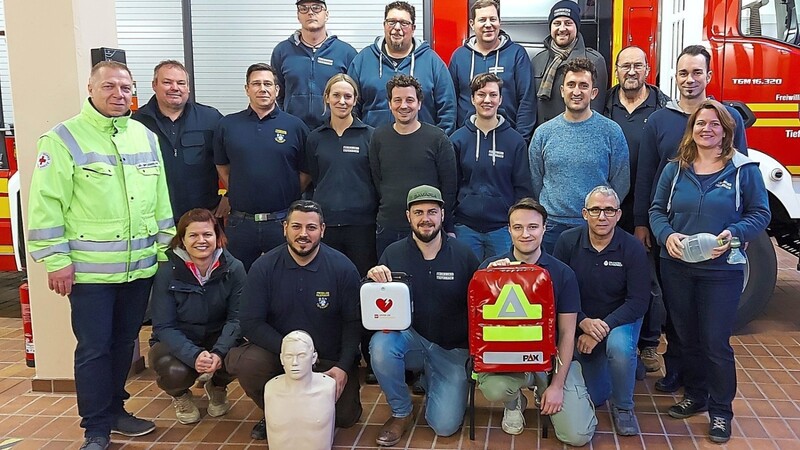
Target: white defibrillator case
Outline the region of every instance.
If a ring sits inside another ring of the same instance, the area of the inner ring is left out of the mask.
[[[412,316],[412,305],[410,287],[406,281],[411,277],[402,273],[392,273],[393,281],[385,283],[380,283],[371,281],[363,283],[360,289],[361,316],[363,326],[368,330],[404,330],[410,327]]]

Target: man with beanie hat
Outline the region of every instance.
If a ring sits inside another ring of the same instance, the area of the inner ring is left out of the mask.
[[[602,111],[608,82],[607,67],[604,57],[598,52],[585,46],[583,37],[579,31],[580,25],[580,8],[576,2],[569,0],[562,0],[554,5],[549,13],[550,35],[544,39],[544,49],[533,57],[532,62],[537,101],[537,126],[563,113],[565,109],[565,104],[557,89],[563,84],[564,76],[564,64],[569,61],[580,57],[587,58],[595,65],[597,72],[597,82],[598,94],[592,102],[591,108],[598,111]]]

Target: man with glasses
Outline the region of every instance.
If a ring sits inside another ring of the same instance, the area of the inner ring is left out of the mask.
[[[276,46],[272,52],[271,63],[277,74],[277,80],[281,89],[278,93],[277,102],[281,109],[301,119],[312,130],[322,125],[325,108],[323,104],[323,91],[328,79],[339,73],[345,73],[356,54],[356,50],[349,44],[328,33],[326,27],[329,15],[325,0],[298,0],[296,4],[298,21],[302,27]]]
[[[264,387],[267,381],[284,372],[280,359],[282,339],[292,331],[301,330],[312,336],[319,358],[314,370],[326,374],[336,381],[335,423],[337,427],[350,427],[358,421],[362,411],[358,380],[359,344],[361,331],[359,299],[359,274],[353,263],[344,255],[321,242],[325,229],[323,213],[319,205],[313,201],[299,200],[289,206],[287,220],[283,223],[284,243],[263,255],[252,265],[242,297],[240,316],[242,335],[248,340],[244,345],[231,349],[225,359],[225,366],[230,374],[237,376],[244,392],[264,411]],[[266,424],[263,418],[252,428],[251,437],[258,440],[266,439]]]
[[[266,64],[258,63],[250,66],[247,71],[245,89],[250,105],[243,111],[226,116],[221,119],[214,137],[214,158],[220,178],[228,190],[231,210],[226,226],[229,252],[242,262],[247,270],[259,256],[284,242],[283,231],[281,223],[286,217],[288,206],[299,197],[310,181],[304,153],[305,143],[309,130],[300,119],[277,108],[276,101],[279,90],[275,69]]]
[[[357,81],[361,92],[355,108],[364,123],[376,127],[394,122],[388,103],[386,83],[396,75],[406,74],[416,78],[422,86],[423,96],[426,100],[419,114],[421,121],[441,128],[448,136],[456,130],[456,98],[452,79],[443,61],[431,48],[428,43],[414,38],[415,24],[415,7],[404,1],[395,1],[385,6],[384,36],[376,38],[374,43],[364,48],[354,59],[348,70],[348,74]]]
[[[553,255],[571,267],[577,278],[580,291],[581,307],[577,319],[578,331],[576,359],[581,363],[584,377],[592,401],[597,407],[610,399],[609,405],[617,434],[626,436],[639,434],[639,430],[635,415],[633,398],[637,360],[637,337],[649,302],[650,282],[650,271],[645,250],[636,238],[616,226],[622,215],[619,198],[614,190],[607,186],[596,186],[586,197],[582,213],[586,224],[561,233]]]
[[[620,125],[628,145],[629,153],[631,188],[621,204],[622,216],[619,220],[619,226],[629,233],[634,234],[633,203],[640,142],[645,124],[650,114],[657,110],[664,108],[670,99],[657,87],[646,83],[650,71],[645,52],[638,47],[630,46],[621,50],[617,56],[616,75],[619,83],[608,92],[603,114]],[[643,321],[638,345],[644,369],[648,372],[660,371],[661,365],[657,351],[666,312],[665,313],[657,272],[657,263],[658,255],[649,251],[651,286],[650,305]]]
[[[622,195],[628,192],[629,184],[629,168],[627,143],[619,125],[591,109],[590,102],[598,95],[596,67],[588,58],[576,58],[564,65],[564,84],[560,87],[565,105],[565,112],[536,129],[529,150],[534,196],[549,211],[551,225],[543,239],[544,251],[552,252],[559,235],[568,229],[581,225],[583,221],[581,209],[585,195],[596,185],[609,185]]]

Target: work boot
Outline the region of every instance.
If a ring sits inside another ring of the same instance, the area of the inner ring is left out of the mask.
[[[112,425],[111,432],[112,433],[120,434],[131,437],[135,437],[145,435],[155,430],[155,424],[151,421],[135,417],[133,414],[123,411],[123,414],[117,417],[116,423]]]
[[[527,399],[521,391],[518,391],[516,402],[516,406],[512,409],[504,408],[503,418],[501,424],[502,430],[508,434],[513,435],[518,435],[522,433],[524,428],[525,423],[524,412],[527,406]]]
[[[385,423],[376,439],[376,443],[380,446],[392,446],[398,443],[406,432],[413,426],[413,415],[411,414],[402,418],[392,417]]]
[[[193,396],[190,390],[183,394],[173,398],[173,404],[175,411],[176,417],[181,424],[190,424],[197,423],[200,419],[201,415],[197,407],[193,401]]]
[[[227,388],[224,386],[217,386],[213,384],[213,379],[209,379],[204,385],[204,389],[208,397],[209,401],[207,409],[209,416],[214,417],[219,417],[227,413],[230,409],[230,404],[227,398]]]
[[[647,372],[658,372],[661,368],[661,363],[658,352],[656,347],[646,347],[641,350],[640,355],[642,362],[643,362]]]

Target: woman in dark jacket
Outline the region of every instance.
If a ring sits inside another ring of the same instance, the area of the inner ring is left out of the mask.
[[[155,277],[151,301],[153,330],[148,357],[151,368],[156,372],[158,386],[172,396],[177,418],[183,424],[196,423],[200,418],[200,413],[193,401],[190,388],[198,378],[205,379],[205,391],[209,398],[208,414],[214,418],[223,415],[231,408],[227,398],[227,386],[234,378],[225,371],[223,363],[228,350],[237,344],[240,336],[239,313],[240,296],[246,280],[246,273],[241,262],[224,249],[226,242],[224,233],[212,213],[204,209],[193,209],[184,214],[179,221],[176,234],[167,253],[169,262],[161,265]]]

